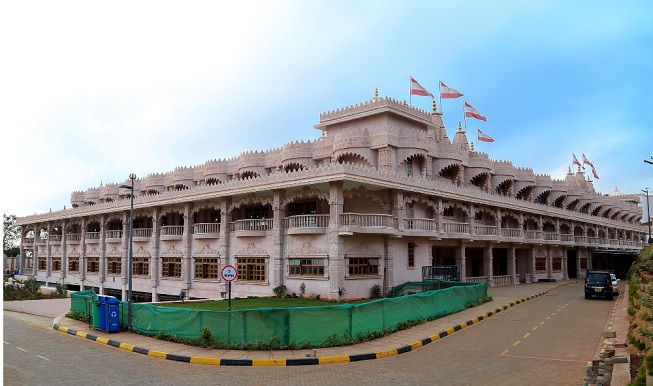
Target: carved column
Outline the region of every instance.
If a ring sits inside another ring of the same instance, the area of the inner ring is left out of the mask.
[[[472,237],[476,235],[475,222],[475,217],[476,209],[474,204],[470,202],[469,207],[469,218],[470,234]]]
[[[485,274],[487,277],[488,286],[490,287],[495,285],[493,277],[493,249],[491,243],[488,242],[486,246],[485,246],[483,250],[484,266]]]
[[[155,207],[152,214],[153,224],[153,229],[151,242],[152,248],[152,253],[150,257],[150,278],[152,297],[152,301],[157,301],[158,294],[157,294],[159,278],[158,272],[159,272],[160,246],[161,240],[160,236],[161,226],[161,207]]]
[[[281,189],[273,190],[273,202],[272,206],[273,212],[273,241],[274,245],[273,256],[273,274],[271,281],[273,288],[282,285],[284,281],[284,266],[283,266],[285,250],[284,251],[283,224],[283,220],[285,216],[285,209],[281,207],[282,202],[285,197],[285,190]]]
[[[51,247],[50,237],[52,229],[52,224],[48,222],[47,226],[47,230],[46,251],[46,278],[45,280],[46,286],[49,286],[50,277],[52,272],[51,269],[52,264]]]
[[[393,195],[394,200],[393,209],[393,214],[398,220],[398,230],[402,232],[405,228],[404,221],[407,217],[406,212],[403,192],[399,190],[395,190]]]
[[[123,226],[122,237],[122,247],[123,251],[121,259],[121,293],[122,299],[127,299],[128,279],[128,264],[130,228],[129,227],[130,220],[129,211],[127,211],[123,214],[123,218],[122,222]]]
[[[536,274],[535,253],[535,249],[536,248],[532,247],[528,250],[527,255],[527,273],[530,274],[531,280],[531,282],[535,282],[537,281]]]
[[[518,274],[516,268],[516,249],[514,245],[511,245],[508,249],[508,274],[510,275],[511,279],[511,284],[516,285],[514,284],[519,284],[519,279]]]
[[[192,213],[193,203],[188,201],[184,206],[184,226],[182,240],[182,289],[187,291],[191,288],[192,276],[191,261],[192,239],[193,211]]]
[[[569,279],[567,262],[568,258],[567,253],[567,249],[566,247],[562,247],[562,264],[563,280],[567,280]]]
[[[552,255],[552,253],[551,246],[546,245],[546,261],[547,279],[553,279]]]
[[[443,203],[441,199],[438,199],[437,203],[436,214],[436,220],[437,230],[440,234],[444,233],[443,217],[444,206],[443,208]]]
[[[501,210],[499,209],[496,210],[497,238],[500,240],[502,237],[502,223]]]
[[[327,232],[329,261],[329,287],[330,285],[329,299],[339,299],[338,292],[340,287],[344,288],[344,280],[347,267],[344,255],[344,248],[342,238],[338,233],[340,222],[340,216],[343,211],[344,202],[343,191],[343,183],[339,181],[329,183],[329,202],[330,210],[329,227]]]
[[[455,249],[455,254],[456,264],[459,268],[460,281],[465,283],[467,277],[466,264],[466,253],[465,255],[466,247],[464,241],[460,241],[460,245]]]
[[[220,231],[219,250],[220,256],[219,269],[227,265],[231,262],[235,266],[237,266],[235,261],[230,259],[229,241],[230,235],[231,212],[229,209],[231,202],[231,197],[221,197],[220,209],[221,217]]]
[[[86,266],[86,218],[81,218],[81,228],[80,247],[79,268],[80,286],[80,290],[85,290]]]
[[[68,220],[64,219],[62,222],[62,233],[61,238],[62,236],[61,243],[62,247],[61,252],[61,259],[60,284],[64,285],[68,268],[67,243],[67,230]]]
[[[106,223],[107,219],[106,215],[102,215],[100,221],[100,234],[99,249],[100,247],[99,256],[99,271],[98,275],[99,279],[99,290],[101,295],[105,294],[104,290],[104,286],[106,271]]]
[[[383,293],[387,293],[391,290],[394,285],[394,253],[393,255],[394,244],[393,240],[388,236],[384,236],[384,247],[385,263],[383,279]]]

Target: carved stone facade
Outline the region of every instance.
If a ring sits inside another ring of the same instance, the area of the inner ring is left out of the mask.
[[[247,152],[233,159],[212,160],[194,167],[181,167],[135,180],[133,243],[133,290],[144,300],[178,296],[183,289],[190,298],[220,298],[227,289],[218,272],[226,265],[236,266],[239,278],[232,285],[233,296],[272,296],[274,288],[284,284],[289,292],[305,291],[326,298],[367,297],[375,284],[386,290],[408,281],[421,281],[423,266],[458,264],[463,281],[485,281],[492,285],[518,284],[537,280],[582,277],[596,254],[637,253],[643,246],[647,232],[640,223],[642,215],[636,195],[607,196],[596,193],[591,180],[580,170],[557,180],[471,150],[465,132],[460,126],[450,142],[439,112],[421,110],[393,99],[374,97],[371,101],[322,114],[316,127],[323,133],[317,140],[293,142],[272,150]],[[130,192],[119,182],[71,193],[72,208],[16,219],[22,230],[20,273],[48,284],[62,282],[125,298],[127,286]]]

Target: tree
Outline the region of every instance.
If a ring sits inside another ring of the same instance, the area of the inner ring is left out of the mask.
[[[11,215],[3,214],[3,252],[8,256],[15,256],[19,254],[20,249],[18,245],[18,242],[20,238],[20,227],[15,225],[16,223],[16,215]]]

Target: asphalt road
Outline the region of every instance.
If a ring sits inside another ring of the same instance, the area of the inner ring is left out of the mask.
[[[384,359],[332,365],[289,367],[223,367],[181,363],[149,357],[74,337],[52,330],[49,318],[4,311],[4,385],[50,385],[54,384],[121,385],[346,385],[576,385],[582,384],[586,363],[592,359],[601,342],[601,334],[614,303],[610,301],[583,299],[582,284],[572,284],[513,307],[488,319],[415,351]]]

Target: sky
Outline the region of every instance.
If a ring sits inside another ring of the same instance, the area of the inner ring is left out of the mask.
[[[26,216],[70,207],[70,193],[109,183],[126,183],[131,172],[139,177],[171,171],[176,167],[201,165],[210,160],[236,157],[243,152],[276,148],[293,141],[317,139],[322,132],[314,128],[321,113],[371,100],[378,86],[379,96],[411,101],[414,106],[431,111],[431,97],[409,97],[409,76],[437,96],[439,80],[464,94],[463,98],[442,100],[443,119],[451,139],[463,117],[463,100],[468,102],[487,118],[487,122],[467,118],[468,139],[474,140],[477,127],[496,141],[477,144],[477,150],[489,153],[490,159],[507,161],[562,180],[572,165],[572,153],[582,162],[582,153],[593,163],[600,178],[593,181],[597,191],[606,195],[617,188],[626,193],[638,193],[647,186],[653,190],[653,166],[642,161],[653,157],[653,97],[653,2],[648,0],[616,1],[361,1],[283,1],[193,2],[139,1],[94,2],[90,1],[6,1],[0,4],[0,133],[2,145],[2,213]]]

